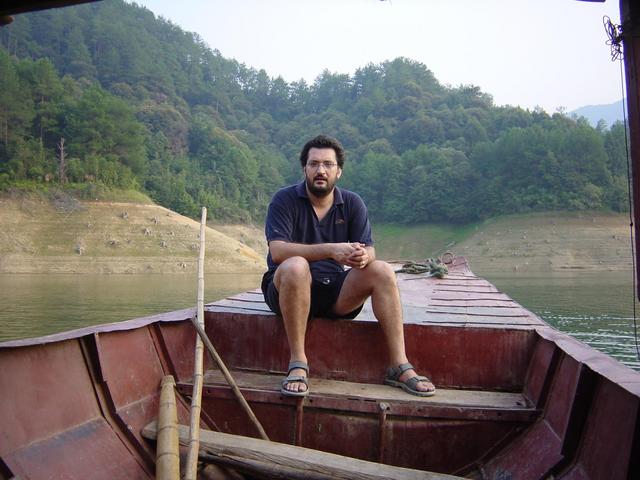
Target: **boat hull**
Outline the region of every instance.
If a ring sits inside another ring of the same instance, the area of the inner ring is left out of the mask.
[[[278,383],[289,358],[281,319],[268,311],[259,292],[247,292],[206,306],[206,332],[234,374],[246,398],[272,440],[396,466],[480,478],[564,478],[617,479],[638,478],[640,375],[605,355],[553,329],[484,280],[475,277],[461,258],[444,280],[399,276],[405,311],[407,349],[411,361],[440,387],[435,397],[419,398],[381,384],[386,361],[383,337],[368,304],[356,320],[313,319],[309,325],[307,348],[311,366],[311,395],[304,400],[282,397]],[[154,444],[141,437],[142,428],[157,417],[161,378],[168,373],[177,378],[178,422],[187,426],[192,381],[195,332],[190,322],[193,309],[39,338],[0,343],[0,423],[0,473],[8,478],[150,478],[154,472]],[[257,433],[218,372],[206,358],[202,408],[202,428],[257,437]]]

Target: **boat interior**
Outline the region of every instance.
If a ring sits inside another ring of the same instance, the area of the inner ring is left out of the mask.
[[[398,274],[404,307],[407,353],[418,371],[430,377],[439,389],[434,397],[416,397],[382,383],[387,364],[384,338],[368,303],[356,320],[312,319],[308,325],[307,352],[310,362],[310,395],[304,399],[282,396],[279,386],[289,360],[283,322],[268,310],[259,291],[248,291],[205,306],[206,331],[271,440],[373,462],[469,478],[559,478],[620,479],[640,478],[640,374],[553,328],[469,270],[465,260],[459,257],[444,280],[422,275]],[[33,339],[0,343],[0,387],[5,401],[0,402],[0,478],[48,478],[57,471],[72,476],[94,466],[96,478],[147,478],[153,475],[155,445],[141,435],[142,429],[157,416],[161,379],[169,373],[177,380],[179,424],[188,425],[196,333],[190,321],[195,310],[186,310]],[[219,370],[206,357],[201,422],[203,429],[252,437],[259,436]]]

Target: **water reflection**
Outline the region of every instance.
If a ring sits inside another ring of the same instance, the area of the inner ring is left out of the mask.
[[[195,306],[197,297],[197,280],[195,275],[59,275],[52,274],[39,275],[0,275],[0,341],[12,339],[39,336],[86,326],[119,321],[157,313]],[[205,302],[211,302],[241,291],[258,288],[261,276],[254,274],[212,274],[205,276]]]

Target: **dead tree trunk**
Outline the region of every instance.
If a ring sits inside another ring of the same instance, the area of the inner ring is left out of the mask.
[[[61,137],[59,145],[58,143],[59,155],[58,172],[59,181],[62,185],[67,182],[65,157],[66,156],[65,147],[65,139]]]

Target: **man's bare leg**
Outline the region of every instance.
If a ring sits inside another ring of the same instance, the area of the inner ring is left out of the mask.
[[[290,257],[279,265],[274,276],[274,284],[279,294],[279,304],[290,349],[290,361],[301,361],[307,363],[307,359],[304,346],[306,329],[310,309],[311,277],[308,261],[301,257]],[[285,388],[290,391],[301,392],[307,389],[306,385],[301,382],[290,382]],[[289,374],[293,376],[305,376],[306,372],[301,369],[294,369]]]
[[[395,273],[390,265],[385,262],[376,260],[363,269],[353,268],[347,276],[344,282],[334,309],[335,314],[347,314],[361,305],[371,295],[373,312],[383,330],[390,358],[391,366],[395,367],[408,362],[405,349],[401,302]],[[430,382],[420,382],[416,384],[416,389],[420,391],[431,391],[435,389],[434,385]],[[408,370],[402,374],[399,380],[403,382],[418,374],[413,370]]]

